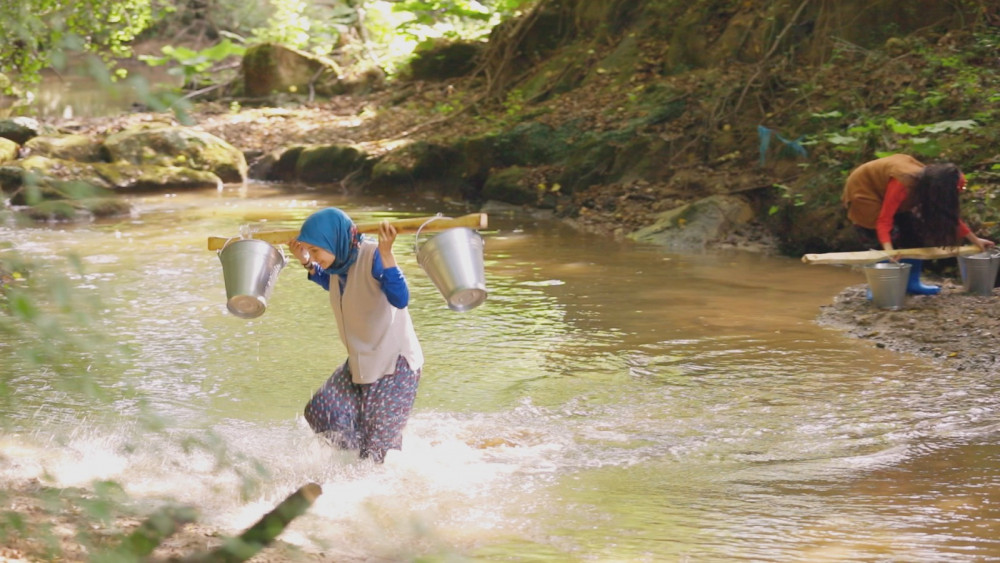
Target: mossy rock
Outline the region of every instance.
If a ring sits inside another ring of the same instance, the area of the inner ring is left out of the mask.
[[[110,196],[111,192],[104,186],[94,184],[84,180],[57,180],[50,178],[33,178],[29,177],[22,190],[13,194],[10,202],[15,205],[32,205],[46,201],[55,201]]]
[[[363,166],[367,157],[366,153],[356,147],[348,145],[319,145],[302,148],[295,165],[295,176],[300,181],[307,182],[330,183],[339,182],[360,170]]]
[[[181,167],[211,172],[227,183],[242,183],[246,179],[248,166],[244,154],[224,140],[209,133],[186,127],[155,126],[129,128],[114,134],[105,139],[104,146],[110,162],[122,161],[141,166],[149,165],[167,167]]]
[[[266,173],[264,179],[270,181],[284,181],[289,182],[297,180],[297,164],[302,152],[308,147],[302,146],[294,146],[288,148],[280,153],[273,164],[269,168]]]
[[[284,151],[276,150],[258,156],[252,160],[248,159],[248,178],[259,180],[269,180],[275,172],[275,167]]]
[[[20,211],[21,215],[37,221],[77,222],[100,218],[127,216],[132,213],[132,206],[119,198],[109,197],[56,200],[45,200]]]
[[[748,223],[754,216],[752,207],[744,197],[730,195],[714,195],[659,214],[654,223],[630,234],[629,238],[641,242],[651,243],[675,250],[683,251],[698,250],[705,248],[709,242],[718,240],[736,227]]]
[[[56,159],[71,160],[81,162],[98,162],[103,160],[102,152],[99,144],[86,135],[67,135],[55,136],[41,135],[33,138],[24,143],[24,147],[28,154],[43,156]]]
[[[182,167],[170,166],[138,166],[125,163],[96,163],[94,167],[97,174],[111,185],[115,191],[128,191],[141,192],[216,189],[220,188],[224,182],[213,172]]]
[[[76,202],[89,212],[96,218],[104,218],[126,216],[131,214],[133,209],[131,204],[123,199],[118,197],[108,197],[104,198],[90,198]]]
[[[244,77],[244,88],[247,96],[269,96],[276,93],[308,93],[311,87],[317,94],[328,95],[335,93],[341,72],[340,68],[333,61],[282,45],[273,43],[263,43],[248,48],[242,60],[242,69]]]
[[[17,162],[13,165],[0,167],[0,184],[6,193],[15,193],[11,202],[21,205],[39,200],[60,199],[79,199],[109,196],[116,191],[168,191],[219,188],[222,184],[221,179],[211,172],[181,167],[139,166],[123,162],[111,163],[83,163],[33,156]]]
[[[0,137],[0,165],[16,160],[19,154],[19,144],[7,138]]]
[[[20,166],[0,166],[0,193],[11,194],[23,185],[24,171]]]
[[[57,200],[46,200],[30,206],[25,209],[20,211],[20,214],[29,218],[35,221],[76,221],[82,219],[82,215],[77,208],[69,200],[59,199]]]
[[[537,204],[539,195],[537,187],[529,186],[531,169],[516,166],[497,170],[490,174],[485,183],[482,192],[482,198],[489,200],[494,200],[517,205]]]
[[[39,123],[36,119],[25,117],[15,117],[12,118],[0,120],[0,137],[8,139],[22,145],[30,139],[38,135],[41,128]]]
[[[402,182],[417,182],[456,178],[462,175],[462,154],[455,148],[439,144],[420,141],[390,152],[378,159],[372,166],[371,179],[373,183],[380,185]]]
[[[0,168],[0,184],[5,192],[12,194],[12,204],[23,205],[41,200],[69,199],[109,195],[112,185],[97,173],[93,164],[36,156],[32,156]]]
[[[463,41],[451,41],[439,39],[421,43],[414,51],[413,56],[408,64],[408,77],[414,80],[439,81],[467,75],[476,68],[476,60],[484,50],[484,44],[479,42]]]

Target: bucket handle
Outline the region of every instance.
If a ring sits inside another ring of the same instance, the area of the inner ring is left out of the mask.
[[[227,239],[217,253],[221,256],[222,251],[233,241],[253,238],[252,235],[257,229],[252,228],[249,224],[241,224],[239,231],[239,235]]]
[[[217,252],[217,254],[221,259],[221,254],[230,243],[237,240],[246,240],[253,239],[253,233],[257,231],[251,228],[247,225],[242,225],[240,229],[240,235],[228,238]],[[282,247],[272,244],[271,246],[277,249],[282,256],[283,260],[287,261],[288,257]]]
[[[237,240],[241,240],[244,238],[241,236],[237,236],[235,237],[231,237],[226,240],[222,247],[217,252],[217,253],[220,257],[222,253],[225,249],[232,241]]]
[[[414,255],[417,255],[419,248],[418,249],[420,231],[426,226],[435,220],[446,218],[441,213],[437,213],[437,214],[430,218],[422,224],[418,228],[415,234],[414,245]]]

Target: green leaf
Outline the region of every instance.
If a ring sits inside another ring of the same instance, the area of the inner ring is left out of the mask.
[[[838,118],[843,117],[843,113],[838,110],[828,111],[830,112],[820,113],[812,113],[811,117],[823,119],[830,118]]]
[[[973,120],[952,120],[948,121],[943,121],[925,126],[923,130],[930,133],[952,132],[975,129],[979,126],[978,123]]]
[[[921,127],[901,122],[893,118],[886,119],[886,125],[890,127],[892,131],[898,134],[913,135],[921,133],[923,130]]]
[[[38,317],[40,311],[35,304],[24,294],[18,292],[9,296],[9,303],[11,312],[17,316],[24,320],[30,321]]]
[[[828,136],[827,139],[829,142],[835,145],[845,145],[852,144],[858,142],[858,138],[850,136],[845,136],[835,133]]]

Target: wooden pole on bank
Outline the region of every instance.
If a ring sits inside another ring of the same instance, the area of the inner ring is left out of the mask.
[[[480,230],[487,228],[488,222],[488,217],[486,213],[475,213],[453,218],[434,216],[402,219],[390,221],[392,225],[396,227],[398,234],[413,234],[420,230],[424,232],[436,232],[458,227],[465,227]],[[250,238],[262,240],[274,245],[283,244],[296,237],[300,232],[296,230],[288,230],[262,231],[249,234]],[[218,250],[224,248],[229,241],[241,237],[208,237],[208,250]],[[358,231],[364,233],[374,233],[378,231],[380,222],[357,223]]]
[[[898,255],[900,258],[919,259],[929,260],[976,254],[982,251],[976,245],[966,245],[958,247],[933,247],[902,249],[897,249],[892,253],[888,253],[882,250],[877,250],[815,254],[807,254],[802,257],[803,262],[809,264],[844,265],[857,265],[874,263],[887,260],[892,256]]]
[[[237,563],[245,561],[253,557],[280,535],[292,520],[305,513],[322,493],[322,487],[314,482],[303,486],[293,493],[239,536],[226,541],[218,548],[208,553],[185,558],[182,563]]]

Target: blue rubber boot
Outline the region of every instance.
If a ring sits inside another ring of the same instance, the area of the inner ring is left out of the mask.
[[[907,288],[907,294],[916,295],[935,295],[940,293],[940,286],[923,284],[920,279],[922,268],[922,264],[923,260],[915,259],[903,259],[899,262],[907,263],[911,265]]]

